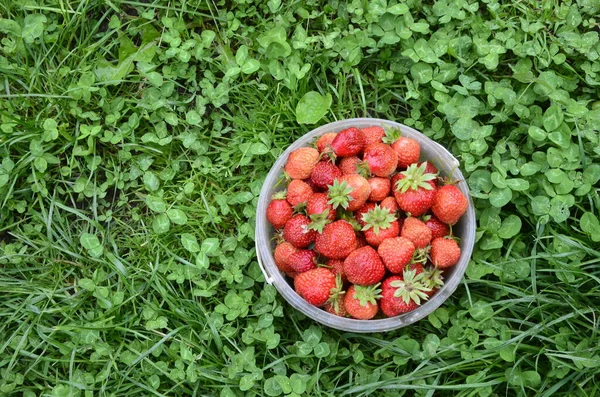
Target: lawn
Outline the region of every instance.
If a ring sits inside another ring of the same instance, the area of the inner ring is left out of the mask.
[[[600,396],[600,39],[600,3],[595,0],[521,0],[352,1],[210,0],[3,0],[0,11],[0,395],[51,396],[193,395],[198,396]],[[254,249],[255,210],[261,185],[275,159],[296,139],[321,124],[350,117],[379,117],[410,125],[446,146],[460,161],[477,210],[477,243],[464,279],[452,297],[427,318],[411,326],[386,333],[354,334],[323,327],[291,308],[263,278]],[[319,105],[308,113],[306,101]]]

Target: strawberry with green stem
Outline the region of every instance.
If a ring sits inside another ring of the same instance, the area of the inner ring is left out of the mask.
[[[297,248],[304,248],[314,242],[317,236],[317,233],[309,228],[311,222],[309,218],[301,214],[296,214],[287,221],[283,229],[283,238]]]
[[[318,267],[299,274],[294,279],[294,287],[296,292],[309,303],[317,307],[324,305],[331,297],[332,293],[335,293],[337,285],[336,282],[336,276],[328,269]]]
[[[445,269],[454,266],[459,261],[461,254],[461,249],[457,242],[454,238],[446,237],[438,237],[431,242],[431,246],[430,253],[431,261],[436,268]]]
[[[388,277],[382,284],[382,297],[380,301],[380,306],[383,312],[386,316],[391,317],[412,311],[419,307],[423,301],[428,299],[427,293],[431,291],[431,288],[425,286],[423,282],[423,272],[417,275],[415,270],[404,270],[402,274]]]
[[[432,204],[431,211],[438,217],[440,221],[450,225],[454,225],[466,211],[468,207],[468,200],[460,190],[454,184],[449,184],[441,187],[436,191]]]
[[[315,250],[322,255],[332,259],[345,259],[356,247],[356,234],[352,225],[348,222],[344,220],[338,220],[324,226],[322,233],[317,233],[315,241]]]
[[[438,175],[425,173],[426,163],[422,163],[420,167],[415,163],[392,178],[392,188],[399,208],[413,216],[419,216],[427,212],[433,204],[436,193],[436,188],[435,181]]]
[[[379,283],[369,286],[351,285],[348,289],[344,297],[344,306],[348,314],[355,319],[364,320],[372,319],[379,312],[379,306],[376,300],[380,298],[381,289],[379,287]]]
[[[357,174],[348,174],[336,179],[332,185],[328,186],[328,195],[330,199],[330,203],[337,209],[339,206],[350,211],[354,211],[358,209],[367,202],[371,189],[367,179]]]
[[[281,229],[285,224],[293,215],[293,208],[286,199],[286,191],[281,191],[274,194],[270,202],[267,207],[266,214],[267,219],[270,224],[276,229]]]
[[[326,159],[317,163],[314,168],[311,174],[310,178],[313,184],[318,188],[323,189],[327,188],[327,186],[332,184],[334,180],[342,176],[342,172],[336,165]]]
[[[370,245],[377,247],[381,242],[388,238],[392,238],[398,236],[400,229],[399,223],[394,215],[386,208],[382,208],[378,205],[375,205],[375,207],[364,214],[362,218],[363,222],[365,223],[362,230],[367,241]]]
[[[424,286],[431,289],[431,291],[426,291],[426,294],[430,297],[440,288],[444,285],[443,270],[440,269],[434,266],[429,266],[423,269],[423,282]]]
[[[412,164],[417,163],[420,157],[420,144],[414,139],[402,136],[399,128],[387,130],[386,135],[383,139],[383,142],[389,144],[396,153],[399,161],[397,163],[399,168],[406,168]]]

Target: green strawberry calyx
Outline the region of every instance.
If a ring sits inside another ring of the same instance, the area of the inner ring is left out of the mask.
[[[328,185],[328,196],[329,198],[328,203],[332,205],[335,210],[340,206],[345,209],[348,207],[349,203],[353,198],[351,195],[353,189],[345,180],[340,183],[338,179],[335,179],[332,185]]]
[[[366,306],[369,304],[373,305],[377,303],[377,299],[381,298],[381,294],[380,283],[375,284],[367,286],[355,285],[354,289],[355,289],[354,295],[351,297],[358,300],[361,306]]]
[[[391,145],[392,144],[398,140],[402,135],[401,130],[400,128],[386,128],[384,137],[382,139],[383,143]]]
[[[437,289],[444,285],[443,276],[443,270],[437,268],[433,266],[424,269],[422,274],[424,275],[423,280],[424,285],[432,290]]]
[[[339,314],[340,308],[340,303],[342,300],[346,291],[343,290],[343,282],[340,274],[336,274],[336,286],[330,290],[330,296],[328,301],[333,307],[335,312]]]
[[[328,218],[329,212],[327,208],[323,212],[317,214],[313,214],[309,217],[311,221],[307,228],[311,230],[314,230],[321,233],[326,225],[332,221]]]
[[[400,173],[405,177],[396,182],[395,191],[402,193],[404,193],[410,189],[413,190],[418,190],[419,187],[428,190],[432,190],[433,186],[429,182],[437,178],[437,174],[425,172],[427,164],[427,161],[420,164],[422,165],[414,164],[410,165],[406,170]]]
[[[418,305],[420,305],[422,300],[424,301],[428,299],[428,295],[425,293],[433,290],[423,284],[423,272],[417,275],[415,270],[404,270],[402,280],[397,280],[390,283],[390,286],[396,288],[394,296],[402,299],[408,305],[412,300]]]
[[[373,229],[374,234],[378,235],[381,229],[386,229],[390,227],[392,222],[396,220],[395,216],[392,214],[388,208],[381,208],[378,204],[373,208],[368,211],[363,215],[362,219],[365,224],[361,230],[364,231],[371,229]]]

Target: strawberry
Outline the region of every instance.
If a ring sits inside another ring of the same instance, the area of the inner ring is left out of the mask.
[[[448,236],[450,233],[450,226],[445,223],[439,220],[435,215],[425,217],[425,225],[432,230],[432,240],[436,239],[435,238]]]
[[[460,258],[461,254],[460,248],[455,239],[440,237],[435,239],[431,243],[431,247],[430,254],[433,265],[441,269],[445,269],[454,266]]]
[[[425,173],[434,174],[438,175],[439,173],[438,169],[435,167],[431,161],[427,161],[425,162],[420,162],[419,161],[418,166],[420,166],[424,163],[426,163],[425,172]]]
[[[337,134],[337,133],[333,132],[329,132],[324,134],[319,137],[316,143],[317,150],[321,153],[325,153],[330,152],[332,151],[331,147],[331,143]]]
[[[377,204],[378,203],[372,202],[366,202],[363,206],[355,211],[354,212],[355,219],[356,219],[361,227],[361,228],[365,226],[365,221],[364,223],[363,217],[367,212],[373,209],[374,209]]]
[[[289,255],[287,262],[294,272],[298,273],[302,273],[316,267],[316,261],[317,255],[313,250],[305,249],[301,249]]]
[[[341,281],[344,283],[348,280],[343,272],[343,265],[344,261],[341,259],[330,259],[326,262],[325,266],[331,270],[337,277],[338,274],[341,278]]]
[[[301,181],[303,181],[305,183],[310,187],[313,192],[324,192],[326,189],[320,187],[314,184],[310,177]]]
[[[433,266],[429,266],[423,270],[423,282],[424,286],[431,289],[431,291],[424,291],[430,298],[444,283],[443,278],[443,270],[437,268]]]
[[[266,214],[267,219],[270,224],[276,229],[281,229],[285,224],[293,215],[293,208],[285,198],[285,195],[282,193],[277,193],[273,198],[267,207]]]
[[[329,191],[330,203],[336,208],[341,205],[341,207],[350,211],[354,211],[358,209],[367,202],[371,189],[367,179],[357,174],[347,174],[335,180],[334,184],[329,186]]]
[[[278,269],[286,273],[293,272],[292,268],[289,264],[289,257],[294,253],[298,251],[299,249],[295,247],[290,243],[286,241],[284,241],[277,245],[274,251],[274,257],[275,263]]]
[[[344,157],[340,160],[339,164],[339,168],[343,175],[349,174],[353,174],[358,173],[359,167],[362,161],[359,157],[355,156],[351,156],[349,157]]]
[[[300,214],[296,214],[287,221],[283,229],[283,238],[297,248],[304,248],[314,242],[317,234],[314,230],[309,229],[310,219],[305,216]]]
[[[392,179],[392,187],[398,206],[404,211],[414,216],[420,216],[429,210],[433,203],[435,195],[435,185],[432,181],[436,178],[435,174],[425,174],[426,162],[420,166],[414,164],[408,167],[407,170],[395,175]]]
[[[378,204],[374,208],[363,215],[362,219],[365,224],[362,229],[364,231],[364,235],[368,243],[373,246],[378,246],[384,239],[391,238],[398,236],[400,230],[398,222],[393,214],[390,213],[388,209],[382,209]]]
[[[413,242],[416,248],[424,248],[428,246],[431,241],[432,231],[420,219],[413,217],[407,217],[404,221],[400,234],[403,237],[408,239]]]
[[[398,161],[398,168],[405,168],[414,163],[417,163],[420,157],[420,144],[415,140],[411,138],[401,136],[401,132],[399,128],[388,131],[382,142],[390,144],[393,150],[397,153]]]
[[[415,251],[415,246],[411,241],[403,237],[396,237],[383,240],[378,247],[377,251],[381,258],[386,268],[392,273],[401,273],[405,266],[409,264]]]
[[[292,180],[289,184],[287,190],[287,201],[294,207],[307,202],[310,197],[313,193],[312,188],[305,182],[301,180]]]
[[[437,189],[433,202],[432,211],[441,221],[453,226],[466,211],[468,207],[468,200],[458,188],[454,185],[446,185]]]
[[[369,201],[381,201],[386,198],[390,194],[391,188],[391,183],[390,179],[386,178],[378,177],[372,177],[367,180],[371,188],[371,192],[368,198]]]
[[[345,259],[356,247],[356,235],[354,229],[350,223],[344,220],[338,220],[325,226],[322,233],[317,234],[315,244],[315,250],[319,253],[329,258],[336,259]]]
[[[423,274],[416,275],[415,270],[404,270],[402,275],[397,275],[391,276],[384,281],[382,285],[382,296],[380,302],[380,306],[383,312],[386,316],[390,317],[409,312],[419,307],[422,301],[428,299],[427,293],[431,289],[423,285]]]
[[[383,138],[385,135],[385,130],[380,126],[369,126],[371,127],[362,128],[361,130],[365,137],[365,147],[372,143],[382,143]]]
[[[326,193],[313,193],[308,200],[306,210],[309,217],[313,215],[323,214],[327,211],[325,215],[326,218],[331,221],[335,220],[337,212],[332,205],[328,203],[328,197]]]
[[[342,176],[342,172],[340,170],[336,165],[329,161],[324,160],[317,163],[312,172],[310,178],[314,185],[320,188],[325,189],[329,185],[333,184],[334,180]]]
[[[348,314],[352,317],[361,320],[368,320],[374,317],[379,312],[379,307],[376,299],[380,296],[381,290],[377,288],[379,284],[369,286],[351,285],[346,292],[344,296],[344,306]]]
[[[316,306],[322,306],[329,300],[333,289],[335,292],[336,284],[336,276],[329,270],[325,268],[315,268],[299,274],[294,278],[294,287],[297,293],[309,303]]]
[[[331,143],[331,146],[336,156],[343,157],[354,156],[362,152],[365,145],[365,137],[363,132],[354,127],[350,127],[350,128],[340,131],[336,136]]]
[[[338,298],[333,300],[328,301],[324,306],[325,311],[326,311],[331,314],[342,317],[347,317],[348,315],[344,305],[344,301],[343,296],[345,296],[345,294]]]
[[[376,251],[371,246],[365,246],[360,248],[359,248],[349,254],[344,261],[344,265],[343,269],[349,282],[360,285],[371,285],[380,281],[383,277],[385,273],[385,267]]]
[[[308,147],[302,147],[291,152],[288,158],[288,160],[284,168],[287,175],[293,179],[306,179],[310,176],[314,167],[317,163],[319,159],[319,152],[317,149]]]
[[[390,212],[391,213],[396,213],[399,209],[395,197],[389,196],[382,200],[379,205],[383,208],[387,208]]]
[[[367,163],[369,168],[370,172],[376,176],[384,177],[388,177],[396,170],[398,161],[396,152],[388,145],[381,143],[373,143],[364,148],[363,161]]]
[[[357,242],[356,249],[363,247],[368,245],[368,243],[365,238],[364,235],[360,235],[358,236],[357,237]]]

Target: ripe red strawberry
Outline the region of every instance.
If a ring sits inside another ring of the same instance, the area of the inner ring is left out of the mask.
[[[446,185],[437,189],[433,202],[432,211],[441,221],[450,225],[455,224],[466,211],[468,207],[468,200],[458,188],[454,185]]]
[[[394,215],[390,213],[388,209],[382,209],[378,204],[374,208],[363,215],[362,219],[365,224],[362,229],[364,231],[364,235],[368,243],[373,246],[377,247],[381,242],[387,238],[392,238],[398,236],[400,229],[399,224]]]
[[[326,153],[332,151],[331,147],[331,143],[337,134],[337,133],[333,132],[329,132],[324,134],[319,137],[316,143],[317,149],[320,153]]]
[[[325,268],[315,268],[299,274],[294,278],[294,287],[297,293],[309,303],[316,306],[322,306],[329,300],[332,292],[336,287],[336,276],[329,270]]]
[[[335,220],[337,212],[332,205],[328,203],[328,197],[326,193],[313,193],[308,200],[306,209],[308,216],[320,214],[327,212],[326,218],[331,221]]]
[[[398,221],[394,220],[389,226],[384,228],[380,228],[379,233],[377,233],[372,229],[365,230],[364,233],[366,240],[370,245],[374,247],[378,247],[385,239],[397,237],[399,233],[400,229],[400,225]]]
[[[401,273],[410,262],[415,251],[415,246],[411,241],[403,237],[396,237],[383,240],[378,247],[377,251],[387,269],[392,273]]]
[[[362,161],[359,157],[355,156],[351,156],[349,157],[344,157],[340,160],[339,164],[339,168],[343,175],[349,174],[353,174],[358,173],[358,168]]]
[[[342,283],[343,283],[347,282],[347,278],[343,272],[343,265],[344,261],[341,259],[330,259],[326,262],[325,266],[331,270],[337,277],[338,274],[341,278]]]
[[[344,266],[343,270],[347,277],[349,282],[360,285],[370,285],[375,284],[381,280],[385,273],[385,267],[376,251],[371,246],[364,246],[350,253],[344,261]]]
[[[399,209],[395,197],[390,196],[383,199],[380,203],[380,207],[385,208],[386,208],[392,213],[396,213]]]
[[[283,229],[283,238],[297,248],[304,248],[315,241],[316,235],[317,233],[313,230],[309,229],[310,219],[305,216],[300,214],[296,214],[287,221]]]
[[[372,202],[366,202],[361,208],[357,209],[354,213],[355,218],[361,227],[361,228],[365,226],[365,221],[364,223],[363,217],[367,212],[373,209],[374,209],[377,204],[378,203]]]
[[[398,161],[396,152],[388,145],[381,143],[374,143],[364,148],[363,159],[368,165],[371,173],[377,176],[384,177],[388,177],[396,170]]]
[[[370,201],[375,201],[379,202],[386,198],[390,194],[391,188],[391,183],[390,179],[386,178],[378,177],[372,177],[367,180],[371,188],[371,192],[368,199]]]
[[[314,185],[319,188],[326,189],[328,185],[332,185],[334,180],[342,176],[342,173],[338,167],[330,161],[325,160],[317,163],[313,170],[310,178]]]
[[[346,292],[344,296],[344,306],[348,314],[352,317],[361,320],[368,320],[373,318],[379,312],[379,307],[376,299],[380,296],[381,290],[377,288],[379,284],[369,286],[351,285]]]
[[[305,182],[305,183],[310,187],[313,192],[324,192],[326,189],[320,187],[314,184],[310,177],[301,181]]]
[[[459,245],[454,239],[441,237],[434,239],[431,243],[431,247],[430,254],[433,265],[441,269],[445,269],[454,266],[460,258],[461,252]]]
[[[365,238],[364,235],[358,235],[357,238],[357,242],[356,249],[363,247],[368,245],[368,243]]]
[[[288,257],[288,263],[295,273],[301,273],[317,267],[317,257],[316,253],[312,250],[306,249],[300,249]]]
[[[338,259],[346,258],[356,247],[356,235],[354,229],[351,224],[344,220],[338,220],[325,226],[322,233],[317,234],[315,244],[315,250],[319,253],[329,258]]]
[[[288,158],[288,160],[284,168],[288,176],[293,179],[306,179],[310,176],[314,167],[317,163],[319,159],[319,152],[317,149],[309,147],[302,147],[291,152]]]
[[[290,242],[284,241],[277,245],[274,251],[274,257],[275,263],[278,269],[286,273],[293,272],[292,268],[289,264],[289,256],[298,251],[298,248],[294,247]]]
[[[343,157],[354,156],[362,152],[365,145],[365,137],[363,132],[354,127],[350,127],[350,128],[340,131],[331,143],[331,146],[336,156]]]
[[[391,146],[397,154],[398,158],[398,168],[406,168],[412,164],[417,163],[420,157],[420,144],[415,140],[411,138],[405,137],[400,136],[397,140],[392,143]]]
[[[312,188],[305,182],[301,180],[292,180],[289,184],[287,190],[287,201],[294,207],[299,205],[308,201],[313,192]]]
[[[293,209],[284,196],[281,198],[274,198],[277,197],[282,197],[280,196],[275,196],[271,201],[267,207],[266,214],[267,219],[270,224],[276,229],[281,229],[285,224],[293,215]]]
[[[371,189],[367,179],[357,174],[347,174],[337,179],[329,188],[330,203],[336,208],[339,206],[350,211],[354,211],[358,209],[367,202]]]
[[[425,225],[432,230],[432,240],[436,239],[435,238],[448,236],[450,233],[450,229],[449,225],[441,221],[433,215],[431,216],[427,216],[425,221]]]
[[[365,147],[372,143],[377,143],[375,142],[381,143],[385,134],[385,130],[380,126],[369,126],[371,127],[362,128],[361,130],[365,136]]]
[[[408,167],[407,170],[395,175],[392,179],[392,189],[398,205],[402,210],[414,216],[420,216],[429,210],[432,206],[435,195],[435,184],[433,181],[437,175],[424,173],[426,166],[425,163],[420,166],[414,164]]]
[[[401,236],[406,238],[412,241],[416,248],[424,248],[428,246],[431,241],[432,232],[420,219],[413,217],[407,217],[404,221],[400,234]]]
[[[382,284],[382,297],[380,301],[380,307],[385,315],[390,317],[409,312],[419,307],[422,301],[429,299],[426,293],[431,290],[422,283],[423,275],[416,275],[414,270],[404,270],[402,275],[396,275],[388,277]]]

